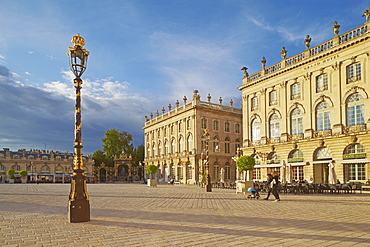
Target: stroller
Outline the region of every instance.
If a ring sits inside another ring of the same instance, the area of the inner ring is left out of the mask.
[[[254,199],[258,200],[260,198],[259,189],[258,187],[252,188],[253,187],[249,188],[248,187],[248,192],[252,193],[246,197],[248,198],[246,199]]]

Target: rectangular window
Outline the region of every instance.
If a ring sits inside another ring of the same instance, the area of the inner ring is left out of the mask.
[[[207,127],[207,119],[202,119],[202,129],[206,129]]]
[[[257,97],[253,97],[251,101],[251,108],[252,112],[253,110],[257,110],[258,108],[258,98]]]
[[[320,92],[324,91],[328,89],[328,78],[327,74],[323,74],[321,75],[316,77],[316,92]]]
[[[230,180],[231,178],[230,166],[226,166],[225,169],[225,179]]]
[[[347,84],[350,83],[360,80],[361,80],[361,65],[360,63],[356,63],[356,64],[349,65],[347,68]]]
[[[219,122],[217,121],[213,121],[213,130],[219,130]]]
[[[226,122],[225,123],[225,132],[230,132],[230,123]]]
[[[291,88],[291,99],[296,99],[301,97],[301,92],[300,83],[296,83],[292,85]]]
[[[240,133],[240,125],[239,124],[235,124],[235,133]]]
[[[365,164],[350,164],[348,165],[349,173],[349,180],[356,180],[354,181],[361,180],[366,180]]]
[[[270,106],[275,105],[277,105],[277,92],[278,91],[274,90],[270,92],[269,97],[269,104]]]
[[[214,166],[214,179],[218,180],[219,178],[219,172],[220,174],[219,166]]]
[[[253,180],[260,180],[261,178],[261,168],[257,168],[253,169]]]
[[[230,153],[230,143],[225,143],[225,153]]]

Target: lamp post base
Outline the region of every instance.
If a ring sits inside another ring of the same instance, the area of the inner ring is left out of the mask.
[[[82,199],[78,199],[74,201],[69,201],[68,214],[68,218],[70,223],[74,223],[85,222],[90,221],[90,205],[88,200]]]
[[[206,192],[212,192],[212,189],[211,178],[209,174],[207,174],[207,177],[205,189]]]

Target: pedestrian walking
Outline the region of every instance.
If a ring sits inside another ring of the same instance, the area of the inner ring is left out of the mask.
[[[269,172],[268,174],[266,174],[267,179],[266,186],[267,194],[266,198],[262,199],[264,200],[268,200],[271,193],[272,188],[271,184],[272,180],[272,176]]]
[[[272,178],[271,185],[272,189],[271,190],[271,194],[273,194],[275,198],[275,202],[276,202],[280,201],[279,192],[280,188],[280,184],[278,172],[276,171],[275,170],[272,174]]]

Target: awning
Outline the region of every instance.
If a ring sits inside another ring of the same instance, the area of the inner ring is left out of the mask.
[[[346,160],[340,160],[336,161],[337,163],[346,164],[366,163],[370,163],[370,159],[350,159]]]
[[[313,161],[312,164],[328,164],[333,160],[323,160],[321,161]]]
[[[280,167],[283,165],[281,164],[263,164],[261,165],[255,165],[254,168],[266,168],[270,167],[271,168]]]
[[[292,163],[287,163],[287,165],[294,166],[301,166],[310,165],[306,162],[294,162]]]

